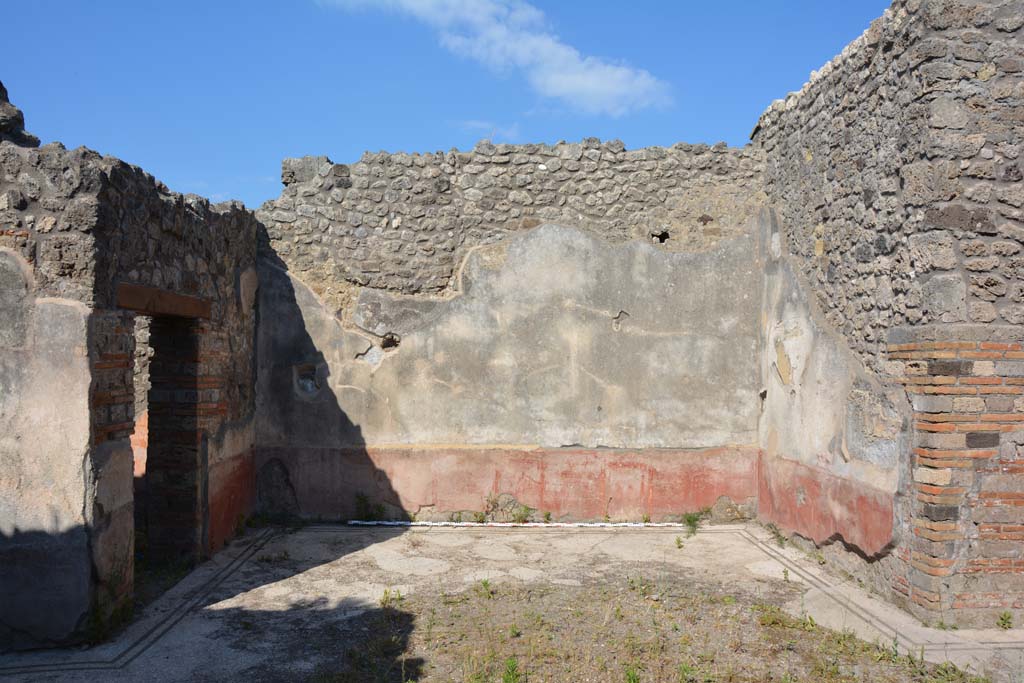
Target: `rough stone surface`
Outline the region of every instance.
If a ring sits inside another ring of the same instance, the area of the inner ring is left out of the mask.
[[[34,147],[39,145],[40,139],[24,130],[24,117],[22,111],[9,102],[7,90],[0,81],[0,142],[6,140],[22,146]]]
[[[140,169],[90,151],[37,144],[0,85],[0,526],[2,568],[0,619],[6,638],[52,644],[83,635],[85,625],[115,623],[132,588],[134,525],[149,524],[146,539],[194,558],[222,545],[257,502],[275,516],[444,515],[493,494],[507,510],[561,499],[566,516],[668,514],[673,504],[749,510],[825,547],[828,559],[923,618],[982,625],[1004,610],[1024,621],[1022,418],[1024,414],[1024,175],[1021,154],[1024,102],[1023,14],[1017,0],[895,0],[891,8],[802,89],[768,108],[744,149],[692,145],[628,150],[618,141],[511,146],[481,142],[471,151],[419,155],[370,153],[349,166],[319,156],[284,160],[282,196],[257,211],[174,194]],[[27,581],[45,575],[50,603],[62,617],[38,620]],[[148,484],[132,491],[131,472]]]
[[[828,321],[877,370],[888,330],[898,326],[967,320],[968,309],[981,322],[1004,322],[1013,316],[1007,283],[1020,277],[1021,264],[1016,256],[1024,231],[1016,194],[1020,192],[1022,128],[1019,60],[1024,56],[1019,35],[991,19],[1017,8],[1018,2],[963,2],[899,0],[860,37],[813,76],[803,89],[774,104],[761,118],[752,138],[764,152],[766,193],[780,211],[790,252],[799,257],[800,270],[815,289]],[[877,296],[881,287],[892,295]],[[999,245],[1014,239],[1008,250]]]
[[[516,145],[480,143],[472,151],[425,154],[367,153],[353,165],[334,164],[324,156],[285,160],[281,174],[286,187],[280,198],[263,205],[257,214],[268,229],[269,245],[294,273],[337,311],[350,303],[352,286],[385,289],[407,294],[444,292],[452,284],[455,271],[470,248],[502,241],[517,233],[545,222],[583,228],[616,243],[638,238],[672,251],[705,251],[723,238],[739,234],[762,200],[760,154],[751,146],[736,150],[723,145],[677,145],[671,148],[624,149],[622,142],[589,138],[581,142],[550,145]]]
[[[134,518],[132,435],[136,406],[147,389],[133,378],[136,336],[132,312],[119,308],[119,286],[142,286],[171,302],[174,296],[209,302],[209,317],[195,328],[195,358],[164,357],[161,368],[170,383],[148,391],[148,398],[169,408],[149,421],[165,436],[158,440],[167,456],[163,461],[150,449],[150,464],[171,469],[154,477],[153,487],[182,478],[183,434],[189,433],[197,458],[190,476],[197,486],[191,524],[197,529],[198,554],[219,546],[234,530],[254,495],[252,477],[236,461],[252,458],[253,438],[256,220],[239,204],[212,206],[204,199],[173,194],[140,169],[82,148],[70,152],[57,143],[38,148],[0,141],[0,251],[0,417],[0,491],[0,529],[5,566],[18,566],[22,573],[1,576],[0,628],[18,636],[0,637],[0,648],[37,643],[52,644],[79,637],[125,615],[132,591]],[[50,608],[40,612],[26,587],[29,580],[44,582]],[[46,560],[59,547],[60,563]],[[140,377],[150,369],[140,362]]]

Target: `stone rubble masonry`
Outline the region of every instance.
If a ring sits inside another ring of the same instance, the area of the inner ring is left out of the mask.
[[[258,443],[254,425],[257,263],[298,288],[281,287],[284,299],[308,289],[326,313],[313,330],[294,329],[302,344],[277,362],[290,392],[320,393],[330,375],[326,357],[350,353],[348,342],[313,349],[311,333],[359,343],[366,374],[408,355],[416,341],[354,328],[356,304],[394,301],[401,318],[428,319],[431,306],[460,307],[457,287],[468,253],[495,254],[544,223],[585,232],[615,246],[641,239],[668,253],[710,254],[736,238],[758,240],[749,227],[764,206],[781,219],[766,248],[794,274],[779,279],[774,346],[760,349],[758,367],[778,385],[745,387],[773,415],[773,437],[745,447],[743,491],[770,503],[783,529],[823,543],[838,537],[870,562],[827,545],[824,553],[924,619],[989,627],[1002,609],[1024,622],[1024,383],[1024,161],[1024,7],[1019,0],[895,0],[888,11],[802,88],[763,113],[746,147],[691,145],[628,150],[618,141],[522,145],[477,144],[472,151],[419,154],[368,153],[351,166],[313,156],[283,161],[283,195],[252,213],[240,205],[175,194],[140,169],[89,150],[39,144],[0,85],[0,315],[0,383],[13,389],[0,395],[0,488],[0,521],[0,566],[17,568],[0,582],[0,646],[26,633],[49,645],[81,637],[88,625],[115,622],[132,589],[133,443],[151,445],[146,476],[167,477],[156,442],[171,443],[195,465],[176,481],[184,501],[167,515],[195,534],[200,553],[218,548],[265,488],[294,510],[297,490],[320,491],[312,469],[289,472]],[[385,443],[324,461],[327,467],[356,462],[377,486],[390,487],[373,458],[401,485],[411,454]],[[464,451],[446,457],[476,472],[471,491],[444,491],[471,501],[506,468],[497,449],[486,461]],[[282,433],[276,446],[302,448],[310,462],[334,452],[308,448],[306,433]],[[533,470],[541,454],[505,443],[523,473]],[[601,472],[610,453],[584,449],[571,456]],[[656,473],[658,458],[639,452],[622,469]],[[633,329],[614,310],[596,340]],[[677,463],[680,482],[701,468],[696,450]],[[642,486],[667,512],[673,495],[643,479]],[[175,313],[189,321],[137,323],[140,315]],[[431,368],[459,367],[440,349],[431,349]],[[47,610],[34,609],[39,576],[45,577]],[[444,475],[433,471],[418,480],[425,492]],[[416,444],[424,453],[449,451],[451,444]],[[359,433],[336,409],[338,432]],[[479,330],[466,324],[450,331],[470,340]],[[277,479],[258,481],[256,462]],[[758,255],[749,268],[768,268],[769,261]]]
[[[0,292],[0,306],[20,323],[17,331],[0,336],[0,385],[12,379],[14,394],[0,396],[0,481],[17,483],[0,489],[0,534],[20,540],[3,545],[3,565],[22,567],[27,582],[35,572],[48,577],[49,547],[63,543],[59,552],[89,568],[77,578],[55,581],[50,596],[52,619],[0,609],[0,645],[23,640],[26,634],[52,644],[76,639],[123,617],[130,602],[133,571],[133,460],[130,439],[136,426],[136,407],[150,403],[163,408],[147,416],[149,427],[180,432],[168,448],[194,451],[197,501],[188,513],[192,527],[201,531],[194,553],[205,554],[217,549],[234,531],[239,516],[250,512],[255,486],[252,479],[254,390],[255,264],[258,225],[252,213],[236,202],[213,205],[203,198],[173,193],[141,169],[84,148],[68,151],[57,142],[42,147],[22,130],[23,118],[13,113],[0,86],[0,266],[14,262],[24,274],[24,284]],[[55,406],[72,405],[57,395],[27,406],[19,399],[39,394],[22,371],[52,353],[44,338],[58,330],[32,331],[32,325],[54,306],[85,313],[83,335],[63,353],[87,359],[84,379],[68,372],[52,389],[73,389],[80,378],[86,387],[88,439],[54,448],[38,447],[37,418]],[[174,302],[201,302],[204,318],[193,323],[195,357],[164,356],[161,379],[166,383],[140,395],[135,373],[145,378],[153,366],[133,361],[149,357],[149,351],[136,348],[136,337],[155,346],[162,338],[148,335],[149,321],[136,325],[142,314],[161,313],[155,320],[175,320]],[[82,492],[86,494],[79,514],[55,515],[45,534],[21,522],[47,516],[55,500]],[[6,580],[0,586],[0,603],[22,609],[14,598],[33,587]],[[85,473],[84,483],[59,474],[67,460],[79,460],[72,470]],[[153,293],[150,299],[125,299],[126,286]],[[145,311],[147,300],[161,305]]]
[[[785,228],[789,250],[830,323],[882,380],[904,385],[915,407],[912,462],[903,494],[912,498],[897,511],[899,533],[894,554],[906,567],[890,572],[892,590],[907,597],[910,608],[930,620],[939,612],[946,621],[991,626],[993,611],[1024,608],[1023,546],[1014,541],[1024,474],[1019,465],[1021,356],[1019,327],[1024,321],[1024,192],[1021,154],[1024,137],[1024,7],[1019,1],[896,0],[887,12],[801,89],[766,110],[751,137],[765,155],[765,189]]]
[[[830,323],[843,333],[868,364],[878,370],[889,330],[898,326],[965,322],[1024,324],[1024,196],[1021,153],[1024,100],[1024,44],[1020,38],[1024,12],[1019,1],[898,0],[839,56],[813,75],[803,90],[773,104],[761,118],[751,138],[764,149],[766,190],[786,226],[790,252],[801,258],[804,274],[816,293]]]
[[[23,146],[34,147],[39,145],[38,138],[24,130],[24,117],[22,111],[9,102],[7,89],[0,82],[0,141],[7,140],[15,144]]]
[[[512,145],[481,142],[471,151],[424,154],[367,153],[353,165],[334,164],[324,156],[284,160],[282,174],[285,189],[278,199],[264,204],[256,214],[267,227],[270,246],[291,271],[336,309],[345,309],[357,287],[385,289],[407,294],[446,292],[466,252],[474,246],[494,243],[544,223],[584,228],[617,243],[637,238],[658,243],[667,250],[704,251],[741,230],[763,202],[760,155],[755,148],[680,144],[669,148],[656,147],[628,150],[617,140],[603,142],[591,137],[579,143]]]

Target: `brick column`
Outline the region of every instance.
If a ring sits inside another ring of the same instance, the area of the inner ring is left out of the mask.
[[[89,396],[92,440],[88,526],[93,572],[92,611],[87,628],[103,630],[118,623],[126,617],[130,609],[134,576],[134,524],[132,479],[132,453],[129,439],[134,427],[133,359],[135,347],[133,314],[125,311],[109,310],[92,312],[89,324],[89,356],[92,379]]]
[[[909,525],[912,537],[904,542],[901,555],[909,562],[909,597],[924,618],[992,627],[999,611],[1024,609],[1024,484],[1024,456],[1019,446],[1024,428],[1024,351],[1020,342],[957,340],[889,344],[889,368],[909,392],[914,409],[912,496]]]

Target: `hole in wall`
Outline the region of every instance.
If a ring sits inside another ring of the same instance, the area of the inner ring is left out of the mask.
[[[388,332],[382,337],[380,347],[386,351],[395,349],[399,347],[401,340],[397,334]]]
[[[652,242],[664,244],[666,242],[670,239],[670,234],[667,230],[663,230],[658,232],[652,232],[650,236],[651,236]]]
[[[306,395],[314,395],[320,390],[321,386],[317,371],[317,365],[312,363],[303,363],[293,367],[295,385],[298,391]]]
[[[696,220],[705,226],[709,223],[714,221],[714,218],[707,214],[703,214]]]

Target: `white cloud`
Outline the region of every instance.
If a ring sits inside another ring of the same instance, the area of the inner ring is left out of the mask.
[[[455,54],[475,60],[497,71],[521,71],[533,89],[543,96],[560,100],[571,107],[589,114],[607,114],[615,117],[671,102],[668,85],[645,70],[582,54],[549,30],[545,16],[538,8],[520,0],[318,0],[318,2],[347,9],[382,9],[408,15],[438,31],[441,44]]]

